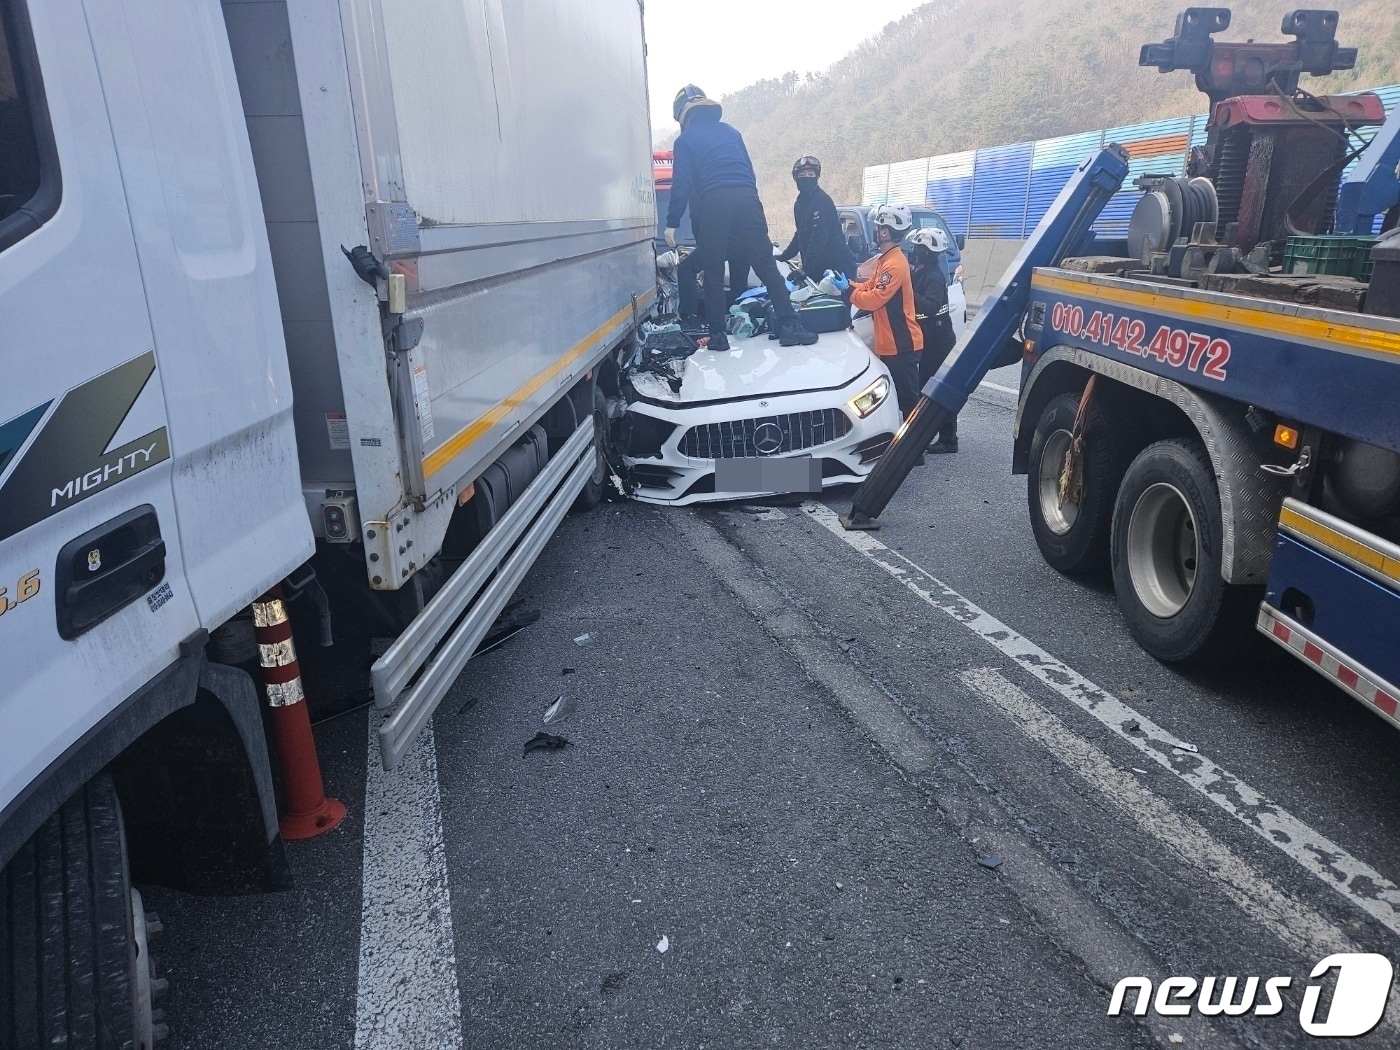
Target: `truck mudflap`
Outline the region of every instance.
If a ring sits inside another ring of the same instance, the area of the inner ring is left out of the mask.
[[[595,467],[594,428],[592,420],[580,426],[469,557],[371,669],[376,707],[391,712],[378,730],[384,769],[395,769],[495,621],[589,479]]]
[[[1314,507],[1289,498],[1284,504],[1266,598],[1257,617],[1258,629],[1395,726],[1400,727],[1400,659],[1388,627],[1400,616],[1400,548]]]

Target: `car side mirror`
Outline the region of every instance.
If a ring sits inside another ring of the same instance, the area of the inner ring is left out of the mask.
[[[966,246],[967,238],[966,234],[956,234],[954,240],[959,251],[965,250]]]

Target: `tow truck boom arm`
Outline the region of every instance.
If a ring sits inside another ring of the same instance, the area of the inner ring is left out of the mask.
[[[1334,229],[1339,233],[1367,235],[1372,232],[1375,216],[1386,212],[1400,204],[1400,106],[1393,108],[1386,122],[1376,133],[1351,172],[1343,182],[1340,190]]]
[[[1062,259],[1081,250],[1092,239],[1091,226],[1128,174],[1128,153],[1114,142],[1084,161],[1011,263],[994,291],[936,375],[924,387],[920,400],[870,475],[857,490],[850,513],[840,519],[847,529],[870,529],[934,435],[961,409],[1018,329],[1028,304],[1032,271],[1037,267],[1056,266]]]

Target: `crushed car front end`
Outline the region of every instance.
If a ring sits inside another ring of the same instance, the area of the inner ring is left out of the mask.
[[[657,368],[629,368],[624,381],[628,406],[617,436],[632,497],[645,502],[674,505],[751,498],[858,482],[868,475],[901,423],[888,370],[850,330],[823,334],[817,346],[784,348],[763,337],[735,342],[735,349],[723,354],[701,350]],[[771,484],[799,475],[811,480],[806,484]],[[757,479],[736,490],[735,479]],[[778,461],[803,460],[802,465]]]

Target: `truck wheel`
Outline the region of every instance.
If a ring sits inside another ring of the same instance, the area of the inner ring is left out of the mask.
[[[591,476],[579,493],[574,504],[574,510],[584,512],[595,508],[604,498],[610,470],[606,452],[608,436],[607,401],[603,392],[595,383],[593,387],[593,404],[592,419],[594,430],[594,468]]]
[[[1069,393],[1053,397],[1044,409],[1034,431],[1029,456],[1027,487],[1029,512],[1034,538],[1045,561],[1058,571],[1070,575],[1104,572],[1108,566],[1108,551],[1115,495],[1123,472],[1121,443],[1111,420],[1094,405],[1090,407],[1084,430],[1083,482],[1077,502],[1059,503],[1059,478],[1071,441],[1080,395]]]
[[[121,812],[111,780],[103,775],[75,795],[21,847],[0,876],[0,999],[9,1004],[9,1021],[0,1031],[0,1043],[7,1047],[65,1046],[77,1050],[147,1050],[163,1027],[153,1018],[150,960],[133,908],[139,901],[130,887]]]
[[[1205,663],[1213,658],[1237,627],[1232,616],[1236,605],[1246,604],[1253,588],[1227,586],[1221,574],[1222,523],[1218,487],[1209,457],[1198,441],[1175,439],[1150,444],[1129,466],[1116,501],[1112,530],[1112,566],[1117,602],[1132,636],[1149,654],[1168,663]]]

